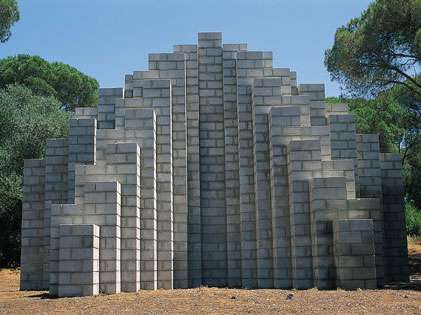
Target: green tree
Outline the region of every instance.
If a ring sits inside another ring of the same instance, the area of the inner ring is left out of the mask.
[[[4,43],[10,38],[11,34],[10,27],[16,22],[20,19],[20,16],[16,0],[0,0],[0,42]]]
[[[63,111],[60,102],[54,98],[34,95],[31,90],[23,86],[12,85],[0,90],[0,144],[0,265],[14,265],[19,261],[20,251],[20,233],[23,160],[30,158],[40,158],[44,156],[47,138],[63,137],[67,135],[70,113]]]
[[[404,176],[405,180],[406,193],[408,201],[412,202],[417,208],[421,210],[421,147],[421,136],[418,136],[411,149],[408,153],[405,160],[403,167]]]
[[[375,94],[388,89],[395,85],[401,85],[420,97],[421,93],[421,78],[419,74],[421,55],[421,0],[376,0],[362,13],[361,17],[352,19],[348,24],[337,29],[333,47],[325,51],[325,64],[333,79],[342,83],[349,92],[361,94],[371,93]]]
[[[18,84],[26,86],[31,89],[34,94],[42,96],[52,96],[58,99],[65,110],[73,111],[76,107],[95,106],[98,98],[98,90],[99,86],[96,80],[82,73],[76,69],[64,63],[54,62],[50,63],[38,56],[21,55],[17,55],[0,60],[0,88],[3,88],[10,84]]]
[[[421,235],[421,213],[411,202],[407,202],[405,206],[406,217],[406,221],[407,233],[410,235]]]

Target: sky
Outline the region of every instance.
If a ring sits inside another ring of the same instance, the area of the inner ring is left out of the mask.
[[[331,82],[330,77],[324,66],[324,51],[332,46],[336,29],[345,24],[353,17],[358,17],[371,1],[365,0],[171,0],[18,0],[21,16],[20,20],[12,29],[12,36],[8,42],[0,45],[0,58],[18,54],[38,55],[49,61],[60,61],[71,65],[98,80],[101,87],[124,87],[124,75],[137,70],[147,70],[147,53],[170,52],[174,44],[196,44],[198,32],[223,31],[223,43],[248,43],[248,50],[273,51],[273,67],[287,67],[297,72],[298,83],[325,83],[327,96],[336,96],[340,94],[340,86],[335,82]]]

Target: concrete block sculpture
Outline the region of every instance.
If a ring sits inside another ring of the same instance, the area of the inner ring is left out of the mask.
[[[125,87],[101,89],[98,108],[77,108],[71,121],[69,136],[64,139],[49,139],[44,160],[25,160],[22,223],[21,290],[48,289],[51,295],[67,296],[147,290],[197,287],[201,285],[252,288],[375,288],[391,281],[408,280],[406,238],[404,223],[402,178],[399,155],[379,152],[379,136],[357,134],[354,120],[345,104],[326,105],[323,84],[297,84],[297,74],[289,69],[272,67],[272,52],[248,51],[246,44],[222,44],[222,33],[198,33],[198,45],[176,45],[172,53],[149,54],[149,71],[137,71],[125,76]]]

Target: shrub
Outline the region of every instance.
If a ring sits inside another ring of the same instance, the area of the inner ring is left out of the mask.
[[[406,202],[405,206],[406,222],[406,229],[408,234],[411,235],[421,235],[421,211],[414,206],[412,202]]]

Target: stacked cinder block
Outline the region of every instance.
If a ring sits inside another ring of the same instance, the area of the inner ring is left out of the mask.
[[[346,209],[346,201],[347,197],[346,184],[346,179],[343,177],[314,177],[310,182],[310,208],[311,222],[313,270],[314,285],[321,289],[333,289],[336,285],[336,277],[335,260],[336,256],[332,255],[334,244],[332,222],[338,217],[337,213]]]
[[[199,140],[201,195],[202,254],[202,279],[211,286],[227,286],[227,240],[225,196],[224,151],[224,114],[223,91],[223,62],[222,35],[217,33],[204,33],[199,37],[198,46],[199,103],[199,111],[200,131]]]
[[[155,78],[167,79],[171,81],[172,107],[171,115],[172,119],[172,153],[173,161],[172,165],[174,178],[173,183],[173,250],[174,286],[188,288],[188,261],[187,228],[188,222],[187,217],[188,213],[187,206],[187,153],[186,90],[186,56],[182,53],[159,53],[159,54],[149,54],[149,69],[156,72],[157,76]],[[166,287],[172,287],[171,283],[167,281]]]
[[[291,244],[289,196],[288,175],[287,147],[283,141],[282,131],[284,127],[300,126],[301,122],[300,108],[287,106],[285,107],[276,107],[272,108],[269,114],[270,167],[271,173],[270,177],[271,189],[272,234],[273,240],[273,279],[275,288],[287,288],[292,285],[291,272]]]
[[[239,227],[240,225],[240,207],[239,192],[240,194],[239,179],[238,148],[238,132],[237,95],[237,84],[236,67],[237,63],[236,56],[238,51],[246,50],[246,44],[223,44],[223,76],[224,110],[224,127],[225,157],[225,199],[227,227],[227,285],[231,287],[241,287],[241,235]]]
[[[35,160],[25,160],[24,169],[24,196],[22,204],[22,230],[21,235],[22,239],[21,244],[22,251],[21,262],[21,266],[22,272],[20,276],[20,285],[22,289],[31,290],[44,289],[45,287],[43,272],[44,268],[46,254],[46,248],[44,245],[44,211],[45,207],[44,198],[45,160]]]
[[[48,286],[50,295],[55,296],[59,295],[59,288],[60,260],[61,262],[60,253],[60,225],[65,224],[82,224],[83,220],[81,214],[81,208],[79,205],[71,204],[53,204],[51,207],[50,234],[49,232],[50,237],[48,261],[48,270],[49,284]]]
[[[389,245],[384,248],[385,281],[407,281],[408,273],[408,257],[406,243],[407,241],[405,227],[405,216],[403,200],[404,186],[402,175],[402,163],[399,155],[391,153],[384,153],[380,155],[382,174],[383,210],[384,224],[384,242]]]
[[[54,289],[57,280],[54,274],[57,270],[56,264],[50,262],[51,257],[53,255],[54,244],[50,242],[55,238],[51,234],[51,229],[53,216],[52,207],[55,204],[59,204],[66,203],[69,194],[68,185],[68,167],[69,169],[68,156],[69,148],[68,139],[49,139],[47,142],[47,146],[45,158],[44,203],[44,244],[45,250],[43,275],[44,277],[44,288],[53,288],[50,292],[56,290]],[[51,267],[51,273],[49,272]]]
[[[58,282],[59,286],[58,293],[58,297],[81,296],[90,296],[99,294],[99,264],[100,230],[97,225],[81,224],[63,224],[59,226],[59,259],[59,278]]]
[[[186,58],[186,106],[187,128],[187,187],[188,233],[187,231],[188,245],[188,272],[189,286],[199,286],[202,281],[202,270],[201,255],[195,254],[201,251],[201,241],[200,190],[199,135],[199,85],[197,45],[174,45],[174,52],[180,52],[184,54]]]
[[[99,102],[98,106],[97,115],[90,116],[85,118],[97,118],[98,122],[97,121],[98,129],[113,129],[115,126],[115,109],[117,101],[122,98],[123,94],[123,90],[120,88],[110,88],[106,89],[101,89],[99,94]],[[80,116],[82,115],[78,115],[79,118],[84,118]]]
[[[293,287],[298,288],[309,288],[313,286],[314,276],[313,278],[312,246],[312,238],[311,223],[309,200],[310,193],[309,186],[309,179],[321,176],[321,160],[320,141],[316,140],[298,140],[296,141],[291,141],[288,146],[288,173],[289,195],[291,234],[291,251],[292,271]]]
[[[68,142],[69,142],[68,149],[68,169],[67,173],[68,181],[68,203],[74,203],[75,171],[75,164],[93,164],[95,161],[96,149],[95,151],[96,138],[97,120],[93,118],[80,118],[78,119],[72,119],[70,123],[70,128]]]
[[[238,97],[237,101],[238,123],[238,153],[239,175],[240,224],[241,242],[241,282],[243,287],[250,288],[257,286],[256,259],[257,255],[256,242],[256,222],[254,180],[253,163],[252,140],[253,135],[252,130],[251,88],[247,83],[242,81],[238,77],[237,91]]]
[[[147,154],[152,154],[156,156],[156,187],[157,209],[161,209],[157,213],[157,230],[158,246],[157,251],[158,267],[158,288],[173,288],[174,240],[174,231],[173,183],[175,178],[173,172],[173,153],[172,128],[173,124],[172,115],[172,92],[170,80],[156,79],[142,79],[143,72],[133,74],[133,92],[136,97],[123,99],[117,104],[116,111],[116,120],[117,128],[130,129],[136,137],[140,136],[140,130],[145,128],[144,124],[138,121],[149,118],[149,121],[156,120],[155,131],[156,129],[156,141],[155,139],[156,152],[150,152]],[[152,144],[153,140],[150,139],[141,146]],[[155,119],[149,116],[155,114]],[[135,109],[137,114],[133,115]],[[128,136],[125,134],[122,139]],[[134,130],[141,129],[137,132]],[[138,109],[142,109],[141,113]]]
[[[369,219],[355,219],[353,220],[335,220],[333,224],[335,264],[336,266],[336,283],[338,287],[346,289],[360,288],[373,289],[377,287],[374,236],[374,232],[373,221]]]
[[[99,249],[99,259],[100,263],[99,270],[99,274],[100,292],[109,293],[119,293],[121,290],[121,275],[120,271],[121,245],[121,186],[119,182],[86,182],[83,188],[84,192],[84,207],[83,211],[84,223],[96,222],[101,227],[99,236],[100,240]]]
[[[125,77],[125,88],[100,89],[98,108],[77,108],[70,124],[68,138],[48,140],[45,160],[26,160],[24,172],[24,199],[22,221],[22,289],[49,289],[51,295],[75,295],[103,293],[134,292],[143,289],[196,287],[202,285],[253,288],[349,288],[382,286],[384,281],[407,281],[407,257],[403,205],[403,186],[399,156],[380,152],[378,135],[357,135],[355,122],[345,104],[326,104],[323,84],[297,84],[297,73],[286,68],[272,68],[272,52],[248,51],[246,44],[222,44],[222,33],[199,33],[197,45],[175,45],[172,53],[150,53],[147,71],[135,71]],[[60,256],[70,248],[60,238],[81,238],[80,224],[96,226],[88,236],[98,239],[98,246],[83,244],[91,256]],[[70,260],[77,266],[84,264],[90,268],[69,270],[63,268]],[[79,281],[82,271],[86,277]]]

